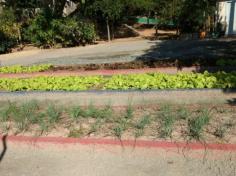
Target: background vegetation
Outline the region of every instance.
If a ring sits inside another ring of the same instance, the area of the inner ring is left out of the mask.
[[[122,24],[130,21],[131,17],[144,16],[159,18],[159,23],[157,27],[164,25],[172,21],[180,32],[197,32],[205,28],[206,21],[210,16],[214,16],[217,0],[199,0],[195,1],[191,0],[110,0],[26,0],[6,0],[0,4],[0,53],[8,52],[16,45],[21,45],[24,43],[31,43],[37,46],[47,48],[60,46],[64,47],[82,45],[94,42],[98,36],[96,35],[102,36],[108,33],[108,39],[113,38],[114,31]],[[65,13],[65,8],[69,3],[74,3],[74,10],[70,13]]]

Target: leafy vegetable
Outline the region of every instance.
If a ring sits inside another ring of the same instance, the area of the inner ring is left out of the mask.
[[[43,64],[45,65],[41,65],[25,66],[18,65],[12,66],[0,67],[0,73],[27,73],[40,72],[48,70],[53,66],[49,64]]]
[[[68,91],[91,90],[124,90],[137,89],[141,90],[150,89],[182,89],[205,88],[236,88],[236,72],[226,73],[225,72],[211,73],[206,72],[202,74],[200,73],[182,73],[174,75],[163,74],[159,73],[147,74],[123,75],[117,75],[110,77],[95,76],[79,77],[74,76],[56,77],[48,77],[22,78],[0,78],[0,90],[13,91],[18,91],[41,90],[48,91],[61,90]]]

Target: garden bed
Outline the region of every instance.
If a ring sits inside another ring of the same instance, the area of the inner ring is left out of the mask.
[[[192,58],[186,59],[165,59],[161,60],[147,59],[142,59],[130,62],[118,63],[93,64],[78,65],[68,66],[56,66],[49,64],[38,65],[28,66],[20,66],[18,65],[14,66],[0,67],[0,74],[18,73],[28,73],[45,72],[49,73],[56,72],[67,72],[65,71],[71,72],[96,71],[113,70],[111,71],[128,70],[137,70],[141,69],[145,70],[154,69],[159,69],[164,72],[172,69],[180,71],[185,69],[190,70],[194,72],[203,72],[207,70],[211,72],[222,71],[226,71],[228,72],[236,70],[236,64],[234,60],[230,59],[191,59]]]
[[[110,77],[102,76],[79,76],[49,77],[21,78],[0,78],[0,90],[7,91],[28,91],[32,90],[51,91],[56,91],[60,90],[67,91],[95,90],[136,90],[175,89],[185,89],[222,88],[222,89],[229,88],[236,88],[236,72],[227,73],[223,72],[212,73],[204,72],[203,74],[199,73],[181,73],[174,75],[165,74],[157,73],[143,74],[121,75],[115,75]]]
[[[55,105],[51,103],[45,104],[34,101],[22,103],[4,102],[0,109],[0,118],[1,122],[0,129],[1,134],[7,133],[11,135],[40,136],[75,137],[80,138],[89,137],[108,138],[115,137],[119,139],[139,139],[157,140],[186,141],[198,141],[210,143],[236,143],[236,123],[235,119],[236,107],[228,106],[207,106],[195,105],[175,106],[167,105],[147,107],[132,107],[131,105],[127,107],[114,108],[108,105],[103,107],[97,108],[91,104],[87,107],[75,106],[68,106],[64,107]]]

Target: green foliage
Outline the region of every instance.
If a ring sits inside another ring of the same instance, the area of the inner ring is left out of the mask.
[[[153,111],[156,108],[149,108],[144,111],[146,112],[141,112],[139,108],[132,110],[136,112],[134,118],[125,118],[126,114],[124,110],[124,114],[117,111],[112,112],[110,107],[98,108],[92,106],[82,110],[79,106],[69,107],[69,111],[64,112],[54,104],[46,105],[48,104],[40,104],[36,101],[31,101],[22,103],[18,102],[6,102],[2,101],[0,109],[0,132],[18,133],[23,132],[28,132],[31,134],[40,132],[39,136],[44,132],[51,132],[58,128],[56,127],[63,127],[69,129],[69,137],[83,137],[94,133],[99,136],[106,136],[112,134],[118,138],[121,139],[124,132],[126,137],[130,137],[134,135],[135,138],[145,135],[150,137],[154,135],[156,127],[160,127],[157,132],[164,138],[171,137],[173,132],[177,132],[178,136],[174,135],[174,139],[185,139],[186,133],[193,139],[199,140],[203,138],[205,134],[211,134],[211,139],[213,134],[218,138],[225,139],[226,134],[233,135],[235,125],[234,112],[228,113],[227,111],[217,112],[217,117],[214,121],[214,114],[209,113],[214,109],[208,109],[191,112],[192,116],[185,120],[187,118],[180,118],[178,110],[175,106],[166,105],[161,107],[157,115],[154,116]],[[114,116],[107,122],[107,115],[100,116],[102,112]],[[84,113],[89,110],[91,114],[85,119],[79,119],[81,116],[85,118]],[[218,119],[219,115],[226,117],[223,115],[230,115],[229,118]],[[208,130],[203,131],[206,125],[210,124]],[[97,111],[97,115],[93,114]],[[222,114],[223,112],[227,114]]]
[[[160,109],[160,113],[161,127],[161,131],[160,133],[161,137],[167,138],[165,137],[171,137],[173,131],[173,127],[176,120],[176,118],[174,114],[173,113],[172,109],[167,105],[165,106],[164,106]]]
[[[33,19],[29,27],[25,30],[24,35],[25,38],[33,43],[38,46],[47,47],[53,47],[59,45],[63,46],[64,47],[82,45],[94,42],[94,41],[96,37],[95,27],[93,24],[86,22],[81,21],[74,18],[64,18],[54,19],[51,13],[47,11],[43,13],[38,15],[35,19]]]
[[[17,43],[17,39],[18,41],[20,27],[17,23],[13,12],[12,10],[4,9],[2,13],[0,11],[0,54],[5,53],[10,51],[12,47],[14,47]]]
[[[16,21],[16,18],[15,18],[13,10],[8,9],[4,9],[2,13],[0,13],[0,31],[4,33],[7,37],[13,40],[17,40],[18,38],[18,32],[20,28]]]
[[[178,89],[211,88],[236,88],[236,72],[226,73],[225,72],[211,73],[205,72],[204,74],[188,73],[182,73],[174,75],[163,74],[159,73],[149,74],[123,75],[117,75],[110,77],[95,76],[81,77],[72,76],[58,77],[48,77],[22,78],[0,78],[0,90],[13,91],[43,90],[45,91],[62,90],[67,91],[90,90],[100,89],[105,90],[120,90],[139,89],[143,90],[148,89]]]
[[[121,18],[121,15],[124,9],[124,6],[121,0],[98,0],[96,1],[95,1],[92,7],[93,9],[97,15],[101,14],[103,16],[101,17],[107,18],[112,21]]]
[[[180,23],[181,31],[185,33],[198,32],[203,29],[204,29],[204,26],[209,15],[214,15],[216,8],[216,0],[189,0],[184,2],[183,7],[181,10],[180,19]]]
[[[218,61],[217,59],[216,65],[219,66],[236,66],[236,59],[219,59]]]
[[[27,73],[40,72],[48,70],[53,66],[49,64],[43,64],[45,65],[41,65],[25,66],[18,65],[12,66],[0,67],[0,73]]]
[[[80,116],[84,115],[83,114],[83,110],[78,106],[74,107],[72,107],[69,111],[70,116],[71,118],[76,120],[80,118]]]
[[[125,120],[126,118],[128,120],[133,118],[133,115],[134,111],[131,105],[129,105],[126,110],[125,116]]]
[[[0,54],[6,53],[11,51],[11,47],[12,49],[16,44],[16,42],[8,37],[3,33],[0,31]]]
[[[202,110],[195,118],[191,119],[189,119],[188,124],[189,131],[189,135],[193,138],[199,140],[201,137],[202,132],[204,127],[205,126],[209,123],[210,119],[210,114],[209,110]]]
[[[59,120],[61,115],[61,111],[56,107],[54,105],[50,104],[47,109],[47,115],[49,120],[49,124],[50,123],[54,124],[52,123],[57,123]]]
[[[48,90],[46,91],[53,90],[63,90],[67,91],[86,90],[91,89],[96,86],[104,80],[100,77],[98,76],[93,76],[89,77],[42,77],[19,79],[18,78],[8,79],[6,78],[0,79],[0,89],[3,90],[7,90],[11,89],[11,91],[28,90]]]
[[[37,123],[37,117],[38,117],[36,112],[38,109],[38,105],[36,101],[31,101],[18,106],[16,103],[9,103],[2,113],[1,116],[3,121],[11,120],[15,122],[18,130],[18,132],[20,132],[27,129],[28,128],[30,124],[34,124]]]
[[[191,115],[187,108],[182,107],[178,109],[177,112],[177,118],[179,119],[183,119],[184,120],[189,119],[190,115]]]
[[[146,126],[150,124],[150,116],[146,115],[145,115],[143,118],[138,121],[135,125],[136,130],[135,135],[136,138],[142,136],[144,134],[144,130]]]
[[[115,136],[119,139],[121,139],[122,135],[123,134],[125,130],[123,126],[124,125],[118,124],[113,130]]]
[[[133,14],[132,13],[132,11],[137,11],[141,10],[147,12],[151,10],[153,10],[153,9],[155,6],[155,2],[152,0],[124,0],[125,7],[129,9],[129,11],[125,13]]]
[[[117,75],[108,80],[103,89],[108,89],[117,90],[121,89],[125,90],[132,89],[182,89],[205,88],[231,88],[236,87],[236,72],[228,73],[221,72],[215,73],[210,73],[206,72],[202,74],[186,73],[182,73],[174,75],[163,74],[159,73],[150,74],[128,75]]]

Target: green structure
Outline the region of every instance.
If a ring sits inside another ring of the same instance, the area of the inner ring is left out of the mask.
[[[151,18],[145,17],[138,17],[137,19],[136,17],[136,21],[139,25],[140,24],[155,25],[160,24],[161,20],[160,22],[160,19]],[[174,22],[171,20],[172,21],[168,21],[165,25],[173,27],[175,26]]]

